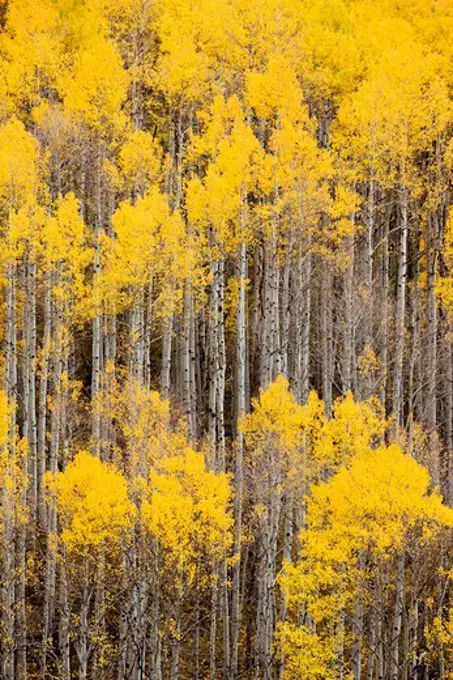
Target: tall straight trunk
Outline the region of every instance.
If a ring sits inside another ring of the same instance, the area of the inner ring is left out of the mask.
[[[437,398],[436,394],[437,376],[437,312],[436,289],[437,278],[438,240],[438,233],[437,214],[431,213],[428,218],[427,259],[427,364],[427,377],[428,389],[426,411],[427,422],[430,428],[430,437],[434,438],[437,422]]]
[[[286,247],[285,260],[282,277],[281,310],[281,315],[280,326],[281,330],[280,337],[280,349],[281,361],[280,372],[284,375],[288,377],[289,373],[290,336],[291,318],[291,272],[293,256],[293,235],[291,234],[289,241]]]
[[[352,671],[354,680],[361,680],[362,676],[362,663],[363,631],[362,633],[363,625],[363,606],[360,595],[357,595],[357,599],[354,605],[353,620],[353,630],[354,642],[352,648]]]
[[[382,230],[381,283],[382,296],[381,319],[381,356],[382,370],[380,392],[380,398],[384,408],[386,407],[387,395],[388,369],[389,350],[388,345],[388,318],[389,296],[389,226],[391,210],[391,201],[388,199],[388,206],[385,213]]]
[[[179,678],[181,647],[181,600],[181,594],[184,588],[182,574],[179,575],[180,580],[180,584],[178,588],[178,594],[177,599],[174,605],[174,632],[172,636],[171,650],[170,680],[178,680]]]
[[[218,579],[216,574],[212,587],[210,609],[211,607],[210,620],[209,643],[209,674],[210,680],[215,680],[217,667],[216,660],[217,622],[217,613],[219,605]],[[218,573],[218,567],[213,571]]]
[[[307,252],[302,267],[302,286],[303,306],[301,342],[301,368],[300,391],[299,399],[302,403],[306,403],[309,394],[310,380],[310,346],[311,324],[311,281],[312,261],[311,254]]]
[[[103,209],[102,200],[103,196],[102,175],[103,153],[101,140],[99,138],[98,143],[98,148],[96,188],[96,212],[94,236],[95,240],[94,257],[94,276],[93,287],[96,288],[101,272],[101,236],[103,228]],[[100,311],[96,309],[96,313],[92,323],[92,366],[91,399],[95,405],[100,391],[101,381],[101,375],[103,363],[102,350],[102,317]],[[95,406],[92,417],[92,428],[93,448],[95,455],[100,456],[101,450],[101,416],[99,408]]]
[[[398,557],[396,570],[395,603],[392,628],[390,649],[391,653],[390,658],[390,680],[398,680],[399,675],[401,634],[403,617],[404,605],[405,571],[405,561],[404,554]]]
[[[310,381],[310,345],[311,323],[311,253],[304,254],[302,244],[299,244],[297,250],[297,260],[296,271],[293,277],[293,292],[295,310],[294,339],[294,369],[295,393],[300,403],[306,403],[308,398]]]
[[[323,280],[321,284],[321,337],[322,359],[322,389],[325,406],[326,414],[330,416],[332,408],[333,365],[333,346],[332,307],[332,276],[328,262],[323,262]]]
[[[36,335],[36,310],[34,286],[31,281],[30,273],[31,265],[29,251],[25,256],[22,271],[22,283],[25,294],[23,313],[23,333],[24,349],[22,357],[22,399],[24,408],[23,421],[23,435],[28,445],[28,453],[23,462],[23,473],[25,479],[30,479],[30,495],[25,487],[21,495],[20,503],[23,508],[29,507],[31,511],[31,518],[33,527],[36,514],[37,485],[36,464],[36,414],[34,398]],[[16,672],[18,677],[25,680],[27,676],[27,616],[26,593],[26,566],[27,532],[25,525],[21,523],[18,528],[17,555],[18,570],[16,587],[17,593],[17,663]]]
[[[66,556],[64,553],[59,566],[59,584],[60,588],[59,595],[59,651],[61,660],[62,676],[62,680],[71,680],[71,649],[70,626],[69,596],[68,593],[68,580]]]
[[[418,666],[419,662],[418,657],[418,637],[419,615],[419,602],[414,592],[413,591],[409,615],[409,670],[409,676],[410,680],[417,680],[418,676]]]
[[[272,359],[271,364],[271,374],[270,376],[272,380],[282,372],[282,350],[280,330],[280,270],[278,262],[277,244],[273,243],[273,251],[274,255],[272,261],[272,292],[271,335],[272,339],[271,346],[271,355]]]
[[[15,496],[11,489],[5,483],[2,494],[3,534],[2,540],[3,546],[3,567],[1,592],[2,598],[2,608],[1,621],[2,627],[1,660],[2,677],[6,680],[13,680],[16,676],[14,647],[15,633],[15,550],[14,544],[15,530]],[[6,307],[5,351],[4,389],[13,407],[9,419],[9,438],[11,453],[14,457],[15,447],[16,412],[15,403],[17,395],[17,349],[16,276],[16,262],[9,262],[7,266]]]
[[[221,454],[218,450],[222,440],[221,431],[222,426],[219,422],[219,414],[223,409],[223,382],[222,371],[224,370],[222,352],[223,316],[223,296],[222,285],[223,271],[219,261],[214,261],[211,266],[213,277],[209,305],[209,321],[207,349],[208,375],[208,429],[210,442],[215,455],[216,467],[221,470],[222,464],[220,460]]]
[[[368,192],[367,220],[366,243],[366,278],[367,300],[365,318],[364,347],[372,351],[374,350],[373,331],[373,319],[374,305],[373,282],[374,273],[373,260],[374,219],[375,207],[375,184],[372,178],[369,183]],[[373,389],[372,380],[372,372],[368,370],[363,389],[363,396],[368,399],[372,394]]]
[[[168,140],[169,156],[171,160],[171,165],[165,177],[165,186],[166,192],[172,199],[172,207],[176,210],[181,206],[182,186],[183,131],[182,126],[182,112],[180,108],[177,114],[177,121],[175,124],[174,111],[171,109],[169,113],[169,135]],[[162,398],[169,399],[171,390],[172,347],[173,343],[173,335],[175,327],[174,309],[172,309],[167,318],[164,319],[163,327],[161,373],[160,378],[160,386]],[[173,294],[171,289],[166,293],[169,297]]]
[[[15,576],[16,586],[17,627],[16,637],[17,643],[17,653],[16,674],[17,680],[27,680],[27,616],[26,583],[27,572],[26,553],[27,544],[26,537],[26,527],[22,522],[18,527],[17,563],[18,569]],[[21,494],[20,505],[24,510],[27,508],[27,488],[25,487]],[[28,471],[27,456],[24,460],[23,472],[26,480],[28,477]]]
[[[369,612],[369,622],[368,645],[368,655],[366,675],[366,680],[374,680],[375,674],[377,650],[377,616],[378,616],[375,605]]]
[[[344,680],[344,674],[345,662],[344,658],[345,654],[345,636],[346,632],[345,619],[345,610],[343,605],[339,611],[339,614],[337,628],[335,633],[336,641],[336,646],[337,666],[338,680]]]
[[[208,361],[209,383],[208,406],[208,429],[210,442],[214,453],[214,463],[216,471],[226,472],[224,416],[225,368],[224,302],[224,261],[220,260],[212,263],[213,276],[210,301],[210,309],[208,336]],[[216,640],[218,625],[218,618],[217,614],[219,606],[222,612],[223,634],[224,675],[229,678],[230,668],[230,631],[228,590],[227,581],[227,563],[224,559],[216,568],[211,600],[210,648],[210,674],[211,680],[215,679],[217,666],[216,661]]]
[[[38,443],[37,448],[38,470],[38,510],[41,527],[46,527],[47,519],[44,483],[43,481],[46,470],[47,449],[46,444],[47,418],[47,404],[49,373],[49,365],[51,353],[51,278],[49,270],[44,273],[44,312],[42,344],[42,354],[40,376],[38,404]]]
[[[193,649],[193,665],[192,676],[193,680],[199,680],[200,676],[200,606],[198,586],[197,586],[197,592],[195,606],[195,621],[194,626]]]
[[[234,512],[235,523],[234,538],[234,551],[236,560],[233,569],[231,624],[231,671],[233,679],[238,675],[239,661],[239,636],[241,621],[240,583],[242,518],[243,484],[243,450],[244,444],[242,431],[238,431],[235,449],[235,489]],[[247,245],[241,242],[239,256],[239,288],[237,326],[236,354],[237,364],[237,384],[236,388],[237,400],[237,416],[240,417],[246,411],[246,376],[247,354],[246,303],[247,257]]]
[[[183,363],[183,402],[184,414],[187,420],[189,435],[193,439],[196,435],[196,416],[195,412],[196,408],[196,403],[194,403],[193,384],[192,342],[193,322],[193,311],[191,282],[189,279],[186,283],[184,297],[184,321],[182,341],[183,345],[182,357]]]
[[[1,654],[1,677],[7,680],[15,680],[16,674],[14,649],[15,635],[15,553],[14,546],[15,524],[15,499],[14,494],[5,484],[2,493],[2,513],[3,531],[2,542],[3,546],[2,569],[2,581],[1,592],[2,606],[1,625],[2,631]]]
[[[144,289],[141,288],[135,292],[135,300],[133,305],[129,312],[129,325],[130,329],[129,336],[129,375],[141,384],[144,382],[145,356],[144,337],[145,327],[145,308]]]
[[[444,375],[445,383],[445,414],[444,418],[445,422],[446,452],[445,451],[446,459],[444,466],[445,473],[444,486],[444,497],[449,506],[453,505],[453,355],[451,342],[448,337],[445,344],[446,364],[446,370]]]
[[[218,318],[217,323],[218,330],[217,335],[218,348],[217,357],[218,364],[216,385],[217,389],[216,403],[217,437],[217,453],[219,464],[221,471],[226,471],[225,429],[225,416],[224,412],[225,402],[226,357],[225,328],[224,271],[225,263],[222,259],[219,263],[218,274],[218,290],[217,299],[218,307],[217,314]]]
[[[266,469],[261,470],[257,483],[266,490],[266,513],[260,528],[260,537],[258,567],[258,589],[256,635],[256,668],[255,677],[265,680],[271,680],[273,673],[273,662],[272,649],[275,626],[275,605],[274,598],[276,563],[282,500],[279,490],[282,481],[281,476],[281,467],[277,452],[272,451],[269,459],[265,463]]]
[[[254,250],[253,283],[253,295],[252,322],[250,336],[251,378],[253,385],[259,384],[260,380],[261,370],[262,341],[263,307],[264,265],[265,258],[263,245],[260,239]]]
[[[225,424],[224,406],[225,400],[226,356],[224,309],[224,273],[225,263],[222,259],[219,264],[218,314],[218,363],[217,396],[216,400],[217,416],[217,453],[219,468],[222,472],[226,472]],[[228,574],[227,559],[222,562],[220,569],[222,610],[223,616],[222,626],[223,632],[223,663],[224,675],[227,679],[231,666],[230,621]]]
[[[385,615],[384,611],[382,575],[378,567],[377,572],[375,588],[376,607],[377,615],[376,629],[377,645],[377,680],[384,680],[385,674],[384,642],[384,619]]]
[[[59,460],[61,433],[62,397],[62,381],[63,359],[63,337],[64,333],[63,322],[63,312],[59,304],[54,304],[52,314],[52,329],[53,343],[52,366],[52,376],[53,398],[51,418],[51,430],[50,453],[49,467],[51,472],[56,472]],[[56,271],[53,282],[54,286],[58,286],[60,282],[60,273]]]
[[[260,383],[261,387],[265,388],[271,379],[272,373],[272,363],[273,359],[272,348],[272,322],[273,300],[272,273],[272,262],[273,254],[270,246],[264,247],[263,268],[263,283],[264,297],[262,311],[261,340]]]
[[[37,336],[36,305],[36,263],[32,261],[28,263],[27,272],[27,283],[28,317],[26,321],[27,331],[27,348],[28,378],[28,407],[27,411],[28,419],[28,431],[29,453],[31,464],[31,499],[32,519],[36,522],[38,503],[38,466],[37,449],[38,437],[36,403],[36,358]]]
[[[353,305],[354,279],[354,235],[349,236],[348,258],[348,262],[344,277],[344,287],[343,291],[344,301],[343,345],[342,370],[342,390],[344,394],[352,389],[352,368],[354,348],[354,309]]]
[[[410,348],[407,395],[406,399],[407,405],[407,417],[409,436],[411,442],[415,421],[420,410],[418,406],[421,400],[420,387],[422,380],[420,376],[421,332],[420,325],[421,299],[420,278],[420,272],[419,261],[414,266],[415,271],[413,288],[411,292],[412,294],[410,298],[411,304],[411,328],[410,335],[411,339]]]
[[[88,565],[86,564],[84,568],[82,591],[79,616],[79,633],[76,648],[79,664],[79,680],[88,680],[88,663],[90,650],[89,631],[88,619],[90,606],[91,594],[88,578]]]
[[[5,351],[4,390],[10,400],[17,401],[17,314],[16,309],[17,287],[16,277],[17,267],[15,262],[9,262],[7,266],[6,307]],[[15,434],[16,416],[16,409],[12,408],[10,423],[10,434],[12,438]]]
[[[171,386],[171,364],[172,344],[173,326],[174,318],[173,313],[170,313],[168,317],[164,321],[162,348],[162,355],[161,378],[160,384],[161,386],[161,395],[163,399],[169,399]]]
[[[264,301],[261,348],[261,372],[260,383],[263,388],[282,371],[282,341],[280,333],[280,273],[278,263],[277,243],[275,233],[275,228],[273,228],[271,239],[264,252],[264,276],[263,280],[264,290]]]
[[[64,330],[63,325],[63,311],[59,303],[54,303],[51,308],[52,363],[51,361],[53,398],[51,418],[49,469],[54,474],[57,470],[60,457],[63,407],[62,393],[63,345]],[[52,543],[52,538],[56,531],[57,523],[56,507],[51,503],[48,508],[46,522],[47,536],[44,593],[43,632],[41,656],[41,667],[42,677],[46,678],[47,666],[48,642],[50,638],[55,615],[56,565],[56,557],[54,547]],[[60,282],[60,271],[55,271],[51,278],[51,285],[58,286]]]
[[[149,639],[148,644],[150,651],[149,676],[151,680],[161,680],[162,676],[161,642],[160,629],[161,603],[161,581],[160,583],[161,574],[158,545],[156,544],[151,546],[152,574],[152,578],[150,592],[150,602],[151,620],[149,630]]]
[[[292,554],[294,531],[294,520],[293,516],[294,512],[294,501],[292,489],[288,489],[284,501],[284,520],[283,524],[284,528],[282,554],[284,563],[291,561]],[[280,613],[280,621],[284,622],[286,620],[287,612],[287,605],[286,598],[283,597],[281,602]]]
[[[209,321],[208,358],[209,383],[208,412],[208,423],[209,439],[214,451],[216,451],[217,441],[217,387],[218,375],[217,371],[219,346],[218,333],[218,322],[217,318],[218,300],[217,278],[218,276],[218,265],[216,261],[212,265],[212,272],[213,276],[211,292]]]
[[[192,406],[192,426],[193,436],[195,440],[198,436],[198,421],[200,413],[198,395],[201,389],[200,376],[200,366],[199,362],[200,354],[197,350],[198,336],[199,329],[196,317],[194,300],[192,294],[191,299],[191,309],[189,335],[189,352],[190,374],[190,399]]]
[[[150,275],[150,281],[146,293],[146,313],[144,321],[145,325],[144,332],[144,352],[145,356],[144,361],[144,381],[145,387],[149,390],[151,387],[151,380],[152,376],[151,371],[151,350],[152,338],[153,316],[153,279]]]
[[[399,252],[397,282],[397,293],[395,327],[395,351],[393,385],[393,413],[397,424],[401,426],[403,425],[404,414],[403,410],[404,402],[404,381],[403,362],[405,342],[405,324],[406,302],[407,272],[408,238],[408,192],[406,187],[402,187],[400,191],[399,202],[400,200],[400,235]]]
[[[101,549],[98,556],[96,564],[96,573],[94,591],[93,622],[91,626],[91,632],[90,636],[93,640],[91,658],[91,676],[92,680],[97,680],[102,669],[102,665],[100,662],[100,651],[97,647],[96,642],[105,638],[106,630],[106,621],[105,617],[106,611],[106,600],[105,577],[106,568],[105,563],[106,559],[102,549]],[[131,680],[136,680],[131,672],[130,676]]]

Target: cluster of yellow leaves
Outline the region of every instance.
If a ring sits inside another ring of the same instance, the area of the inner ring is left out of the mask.
[[[284,679],[295,679],[309,678],[315,680],[332,680],[336,677],[332,667],[335,657],[334,651],[321,636],[309,631],[305,627],[287,622],[277,630],[276,638],[282,659],[284,659]]]
[[[114,366],[112,364],[107,367],[106,373],[103,377],[103,387],[98,396],[95,407],[103,417],[114,420],[117,428],[116,437],[121,443],[126,455],[126,463],[125,467],[128,478],[133,480],[132,483],[142,494],[144,486],[143,481],[148,479],[151,468],[159,463],[161,459],[171,456],[173,452],[183,449],[187,442],[187,429],[183,420],[172,427],[170,401],[162,399],[157,391],[146,389],[141,382],[133,378],[122,380],[120,376],[112,374]],[[119,464],[125,453],[112,449],[112,456]]]
[[[158,141],[153,138],[150,133],[142,130],[134,129],[127,134],[119,152],[118,164],[120,173],[120,183],[125,185],[132,192],[139,195],[152,188],[153,183],[158,183],[161,177],[162,165],[162,149]]]
[[[103,37],[99,37],[96,41],[92,42],[89,47],[80,54],[70,78],[63,78],[60,86],[68,112],[78,120],[82,121],[101,135],[105,135],[111,128],[123,127],[125,120],[122,115],[121,108],[127,96],[128,79],[119,54],[113,43]]]
[[[22,122],[15,117],[11,117],[0,129],[0,197],[2,209],[6,211],[18,210],[23,204],[34,202],[40,179],[39,156],[39,146],[36,140],[25,128]]]
[[[143,517],[147,527],[163,548],[168,559],[180,575],[183,574],[188,581],[192,582],[197,571],[203,569],[203,561],[208,560],[210,564],[215,564],[228,553],[231,546],[232,534],[232,517],[230,511],[231,489],[227,475],[210,471],[206,467],[205,454],[186,448],[181,452],[161,460],[151,472],[149,498],[143,505]]]
[[[28,510],[25,504],[25,495],[28,483],[26,472],[27,444],[26,440],[17,440],[16,435],[11,433],[11,417],[14,406],[9,400],[5,391],[0,389],[0,525],[0,535],[2,539],[1,549],[12,549],[8,542],[14,539],[8,531],[8,538],[5,532],[6,528],[11,526],[25,524],[28,518]]]
[[[364,173],[377,179],[381,186],[397,187],[414,185],[417,171],[414,161],[416,155],[428,149],[443,132],[451,120],[452,110],[445,83],[439,77],[439,65],[437,56],[429,55],[418,45],[408,42],[383,54],[371,76],[351,97],[345,100],[339,110],[334,143],[341,147],[341,153],[347,153],[355,171],[354,180],[358,180]]]
[[[12,451],[4,450],[0,453],[0,479],[2,487],[2,492],[0,495],[1,515],[0,520],[0,532],[3,533],[6,526],[16,525],[17,526],[26,524],[28,520],[29,510],[25,502],[28,483],[28,478],[26,474],[26,460],[28,453],[28,446],[26,440],[21,440],[14,442],[14,446]],[[4,541],[1,549],[6,549],[11,547]]]
[[[190,584],[229,553],[232,541],[231,487],[228,475],[208,470],[205,452],[197,452],[188,446],[186,429],[178,424],[172,428],[168,402],[161,399],[157,392],[148,391],[132,379],[123,391],[114,380],[110,385],[108,397],[109,413],[121,423],[121,434],[127,455],[126,476],[118,465],[107,463],[86,452],[79,452],[62,472],[47,475],[47,485],[60,517],[61,531],[60,538],[70,553],[95,556],[100,549],[116,548],[127,539],[134,527],[138,527],[161,547],[169,572],[176,585]]]
[[[74,3],[67,0],[43,1],[37,11],[31,0],[11,0],[0,44],[3,70],[0,86],[5,106],[2,121],[14,111],[23,121],[37,121],[58,149],[72,125],[83,126],[76,134],[90,134],[99,155],[99,174],[106,170],[114,188],[135,198],[142,196],[146,204],[120,207],[116,222],[127,221],[129,234],[124,234],[125,280],[138,255],[138,268],[130,277],[140,279],[146,268],[140,265],[149,254],[132,252],[131,232],[153,241],[154,232],[143,227],[145,209],[162,216],[162,199],[156,196],[163,183],[162,130],[155,135],[134,126],[126,114],[136,115],[137,97],[145,115],[161,126],[155,103],[145,92],[160,92],[183,117],[189,109],[199,123],[192,128],[200,131],[186,143],[186,130],[182,131],[177,172],[193,174],[187,185],[187,213],[191,224],[200,229],[196,248],[202,251],[206,229],[213,226],[215,239],[225,252],[236,252],[239,242],[252,241],[259,231],[280,239],[315,236],[324,252],[343,243],[354,228],[351,216],[361,215],[354,184],[372,176],[384,187],[415,186],[418,181],[417,158],[444,134],[453,115],[448,97],[451,49],[440,28],[451,23],[451,12],[444,6],[418,7],[423,20],[415,19],[404,4],[388,1],[376,7],[367,0],[324,0],[315,4],[304,0],[267,0],[261,3],[240,0],[181,2],[160,0],[151,7],[135,1]],[[37,143],[14,116],[5,123],[4,138],[5,159],[0,158],[0,186],[10,208],[25,195],[35,195],[40,175],[36,171]],[[334,102],[337,113],[332,132],[333,150],[324,149],[313,111],[328,112]],[[178,213],[165,216],[168,236],[187,237]],[[100,300],[120,276],[115,262],[96,296]],[[187,258],[173,252],[173,269],[164,261],[171,277],[187,264]],[[115,288],[121,305],[126,304],[128,281]],[[104,163],[103,153],[118,154]],[[140,30],[140,51],[133,46]],[[30,216],[23,215],[22,228]]]
[[[395,445],[366,451],[355,458],[349,468],[342,467],[332,480],[312,489],[312,495],[308,503],[309,525],[304,538],[304,555],[308,558],[319,556],[336,564],[353,564],[362,549],[371,549],[380,555],[401,548],[406,536],[419,523],[434,527],[451,526],[453,521],[453,512],[442,504],[442,498],[438,492],[429,493],[430,479],[428,471]],[[326,512],[329,516],[326,528]]]
[[[374,399],[363,402],[356,402],[352,394],[348,393],[345,397],[336,401],[333,408],[333,417],[325,421],[324,426],[317,439],[313,448],[313,456],[319,465],[332,470],[343,464],[347,463],[365,451],[372,445],[377,443],[382,439],[387,427],[382,406],[379,401]]]
[[[9,435],[9,419],[11,408],[8,399],[7,395],[3,389],[0,392],[0,448],[3,449],[7,446]]]
[[[453,608],[450,603],[445,613],[442,613],[434,618],[432,624],[425,629],[425,635],[427,640],[429,656],[430,660],[437,661],[442,658],[446,668],[446,680],[453,680],[453,664]]]
[[[165,0],[157,3],[158,12],[154,27],[161,43],[161,49],[157,65],[157,73],[154,77],[154,82],[167,93],[171,100],[181,97],[184,101],[193,102],[200,101],[211,88],[212,82],[217,76],[215,66],[219,67],[218,59],[227,56],[231,43],[224,29],[232,17],[229,8],[229,3],[224,0],[196,0],[190,3],[173,0]]]
[[[306,422],[306,416],[305,409],[298,404],[290,390],[288,380],[280,374],[265,390],[261,389],[259,397],[252,400],[252,413],[243,416],[239,426],[245,436],[247,446],[259,454],[265,446],[270,445],[288,452],[296,450],[301,443],[302,429]]]
[[[307,642],[304,650],[293,649],[294,624],[283,625],[280,632],[282,652],[289,661],[286,678],[302,677],[300,671],[313,654],[319,654],[320,644],[323,640],[325,667],[318,677],[331,678],[333,672],[329,665],[335,654],[335,628],[341,611],[353,606],[370,564],[383,563],[408,549],[420,549],[436,541],[442,531],[453,527],[453,511],[443,504],[440,494],[435,490],[430,493],[430,477],[428,471],[395,445],[373,449],[366,447],[357,454],[349,465],[341,468],[330,480],[312,487],[307,510],[307,525],[301,534],[301,559],[298,565],[287,565],[280,582],[290,609],[296,613],[303,604],[311,620],[316,623],[316,634],[304,625],[301,634]]]
[[[88,267],[91,263],[92,255],[89,244],[87,227],[80,216],[79,203],[74,194],[70,193],[58,199],[54,213],[46,219],[42,231],[42,243],[41,247],[46,261],[46,268],[48,272],[55,272],[55,283],[52,288],[52,292],[60,309],[65,309],[67,322],[70,318],[72,322],[78,319],[85,319],[89,316],[91,299],[86,273]]]
[[[185,240],[185,228],[180,213],[171,211],[166,197],[157,189],[153,188],[134,203],[127,201],[121,203],[112,217],[113,237],[105,237],[103,241],[103,269],[95,292],[97,305],[106,306],[110,312],[115,309],[120,309],[134,301],[145,285],[151,283],[161,292],[160,298],[155,306],[155,311],[165,312],[169,306],[171,311],[175,301],[167,294],[170,288],[177,299],[177,290],[188,275],[193,264],[193,250]]]
[[[192,153],[195,158],[204,156],[210,159],[204,180],[195,177],[189,182],[187,190],[187,206],[189,218],[192,222],[214,227],[216,237],[230,252],[234,252],[240,243],[251,239],[252,235],[247,213],[246,198],[249,192],[256,188],[262,159],[262,149],[246,119],[238,97],[234,96],[225,101],[222,97],[217,97],[214,101],[205,134],[193,139]]]
[[[57,7],[51,0],[40,2],[39,11],[36,10],[36,3],[32,0],[20,0],[20,2],[13,2],[8,5],[8,31],[2,31],[0,42],[0,53],[2,57],[2,71],[0,88],[3,94],[2,113],[39,104],[42,89],[54,86],[59,70],[60,62],[61,38],[60,26]]]
[[[278,452],[280,461],[289,478],[303,479],[307,482],[319,479],[327,470],[334,471],[342,465],[347,464],[371,446],[381,441],[388,426],[384,416],[381,404],[376,400],[356,402],[351,393],[336,401],[334,405],[332,418],[325,418],[324,405],[315,392],[310,393],[307,404],[303,406],[298,404],[290,390],[288,380],[280,374],[265,390],[261,390],[258,398],[252,400],[253,411],[240,420],[240,429],[244,434],[247,447],[251,452],[253,462],[271,452]]]
[[[335,402],[332,417],[325,417],[323,402],[312,392],[305,407],[297,404],[284,377],[280,376],[253,400],[253,411],[242,418],[240,426],[244,436],[255,486],[256,512],[261,521],[267,521],[267,510],[285,490],[291,489],[306,511],[306,524],[300,535],[301,549],[300,562],[286,565],[280,582],[291,616],[279,629],[277,638],[279,649],[285,660],[285,678],[309,677],[332,679],[336,677],[335,662],[338,649],[337,634],[340,612],[351,611],[367,578],[372,578],[377,565],[391,564],[407,550],[428,551],[453,525],[453,511],[444,504],[438,491],[433,489],[429,471],[395,444],[383,446],[390,429],[381,404],[375,400],[356,402],[350,393]],[[298,619],[301,610],[309,623],[301,625]]]
[[[91,454],[82,451],[77,454],[63,472],[48,473],[46,479],[49,492],[56,502],[62,527],[61,538],[69,552],[95,557],[100,549],[117,546],[134,525],[135,509],[128,496],[128,486],[125,477],[115,466],[106,463]]]

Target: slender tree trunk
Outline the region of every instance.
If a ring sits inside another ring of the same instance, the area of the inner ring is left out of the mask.
[[[393,413],[397,424],[402,426],[404,415],[403,411],[404,383],[403,363],[405,342],[405,323],[406,299],[408,233],[408,195],[407,188],[403,187],[400,192],[400,236],[398,270],[397,289],[395,343],[394,377],[393,384]]]
[[[191,283],[189,279],[186,283],[184,298],[184,319],[183,342],[183,400],[184,412],[188,425],[189,435],[192,439],[196,437],[196,403],[194,403],[194,397],[193,380],[194,382],[192,355],[193,312],[192,299]]]
[[[171,376],[171,362],[172,346],[173,324],[173,312],[164,320],[163,340],[162,349],[161,387],[161,394],[163,399],[169,399],[170,395],[171,384],[170,380]]]
[[[15,680],[15,657],[14,653],[15,629],[15,551],[14,547],[15,527],[15,498],[13,490],[6,483],[2,492],[3,536],[2,538],[3,548],[2,601],[2,612],[1,616],[2,634],[1,654],[2,676],[6,680]],[[10,452],[14,460],[15,445],[17,382],[17,333],[16,292],[16,262],[9,262],[7,266],[6,307],[5,351],[4,389],[12,407],[11,413],[9,417],[9,442]]]
[[[343,340],[342,390],[344,394],[352,389],[352,368],[354,348],[353,344],[354,332],[354,309],[353,305],[354,277],[354,235],[349,236],[348,258],[348,262],[344,278],[344,317]]]
[[[438,248],[437,243],[438,239],[437,234],[438,229],[437,224],[437,214],[430,214],[428,220],[428,228],[429,232],[427,240],[427,337],[427,374],[428,390],[426,414],[428,425],[430,429],[431,445],[434,451],[435,447],[435,438],[437,422],[437,395],[436,391],[437,381],[437,307],[436,292]]]
[[[240,584],[242,517],[243,473],[243,435],[240,430],[237,435],[236,446],[235,469],[235,490],[234,513],[235,520],[234,543],[234,551],[236,560],[233,569],[231,628],[231,647],[232,678],[237,678],[239,666],[239,635],[241,620]],[[247,255],[247,247],[243,242],[240,247],[239,262],[239,288],[236,355],[237,359],[237,413],[239,417],[246,411],[246,376],[247,354],[246,303]]]
[[[404,606],[405,569],[405,563],[404,554],[398,558],[397,566],[395,596],[395,605],[393,619],[391,646],[390,671],[390,680],[398,680],[400,660],[400,641],[402,626]]]
[[[368,207],[366,241],[366,289],[367,301],[365,319],[364,346],[373,352],[374,351],[373,328],[374,304],[373,281],[374,274],[373,259],[374,220],[375,206],[375,184],[372,178],[369,183],[368,192]],[[372,394],[373,389],[372,380],[372,372],[368,369],[363,392],[364,398],[369,398]]]
[[[38,405],[38,444],[37,448],[38,470],[38,508],[41,527],[46,527],[47,517],[44,493],[44,487],[43,480],[46,469],[46,456],[47,405],[48,387],[49,365],[51,350],[51,281],[50,272],[46,271],[44,278],[44,314],[41,367],[40,374],[39,394]]]
[[[381,358],[382,368],[380,398],[385,409],[387,400],[387,391],[389,355],[388,340],[388,318],[389,296],[389,225],[391,210],[391,201],[388,199],[388,207],[385,213],[382,234],[382,276],[381,280],[382,292],[381,327]]]
[[[330,416],[332,407],[332,390],[333,378],[332,371],[333,361],[332,352],[333,348],[332,327],[332,288],[331,273],[329,263],[325,262],[323,265],[323,280],[321,286],[321,335],[322,357],[322,380],[323,396],[325,404],[326,414]]]
[[[96,310],[95,318],[92,323],[92,370],[91,399],[94,406],[92,420],[92,426],[93,448],[95,455],[100,456],[101,450],[101,415],[97,399],[100,391],[101,383],[101,376],[103,363],[102,350],[102,317],[100,311]],[[93,286],[95,290],[101,273],[101,258],[100,254],[101,244],[101,235],[103,228],[103,213],[102,196],[103,192],[102,181],[102,175],[103,153],[101,145],[102,143],[99,139],[98,146],[96,197],[96,215],[94,236],[95,238],[94,261],[94,277]]]

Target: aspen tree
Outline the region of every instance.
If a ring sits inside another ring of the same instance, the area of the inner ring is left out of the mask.
[[[419,540],[427,551],[430,540],[435,546],[444,531],[451,526],[451,510],[443,505],[438,494],[428,494],[429,473],[395,446],[362,453],[352,463],[349,469],[343,468],[328,482],[313,487],[308,509],[307,526],[301,537],[303,548],[299,565],[288,567],[281,580],[289,605],[296,612],[305,609],[301,623],[288,623],[283,625],[280,632],[283,654],[288,657],[285,674],[290,678],[304,677],[310,664],[314,663],[315,677],[326,678],[335,677],[336,655],[335,629],[340,611],[354,608],[358,589],[367,586],[362,570],[364,555],[375,560],[377,565],[376,578],[381,578],[384,573],[393,580],[396,594],[395,615],[400,626],[399,609],[401,570],[406,566],[401,554],[410,549],[414,550]],[[389,643],[389,677],[394,677],[401,662],[395,656],[393,631]],[[370,484],[371,493],[364,493],[356,475],[360,477],[361,483]],[[323,533],[331,531],[338,534],[338,541],[331,536],[325,543]],[[352,628],[352,639],[362,632]],[[407,468],[411,469],[412,475],[407,477]],[[353,656],[347,664],[353,664]],[[364,476],[364,465],[368,471]],[[397,670],[392,669],[396,662]]]
[[[395,680],[448,678],[451,661],[451,530],[445,502],[452,501],[453,403],[451,316],[452,43],[453,13],[450,3],[431,0],[110,0],[9,0],[0,7],[0,372],[4,392],[7,433],[4,446],[0,555],[5,576],[0,607],[2,677],[13,677],[188,678],[280,680],[286,676]],[[78,521],[88,531],[69,537]],[[116,500],[126,523],[117,527]]]

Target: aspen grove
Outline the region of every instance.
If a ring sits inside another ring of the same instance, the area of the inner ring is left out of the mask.
[[[453,0],[2,0],[0,12],[0,680],[453,680]]]

